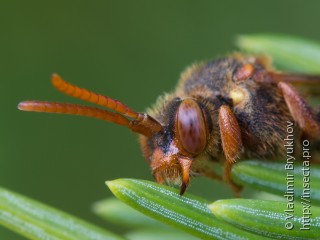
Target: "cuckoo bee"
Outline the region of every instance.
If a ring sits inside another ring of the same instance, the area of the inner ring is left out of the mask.
[[[224,58],[194,64],[183,72],[177,86],[174,91],[159,98],[154,106],[144,113],[137,112],[119,101],[109,97],[95,93],[68,83],[55,73],[52,77],[52,83],[55,88],[63,93],[107,108],[103,109],[74,104],[38,101],[22,101],[18,106],[19,110],[28,111],[70,114],[93,117],[124,126],[139,134],[139,138],[143,155],[149,164],[155,179],[158,183],[179,185],[181,196],[188,187],[191,175],[203,175],[212,178],[225,180],[237,194],[241,187],[233,182],[230,175],[232,166],[239,158],[254,157],[261,159],[267,159],[282,156],[285,152],[283,141],[286,135],[286,121],[295,122],[300,132],[311,139],[319,139],[320,133],[320,125],[319,116],[305,101],[294,86],[298,84],[319,85],[320,77],[298,74],[276,72],[266,57],[247,56],[237,53]],[[215,172],[215,162],[223,162],[224,172],[222,177]]]

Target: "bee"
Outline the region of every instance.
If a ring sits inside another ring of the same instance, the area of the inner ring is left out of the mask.
[[[312,139],[319,139],[320,133],[320,115],[315,112],[293,86],[298,84],[319,85],[320,77],[298,74],[277,72],[273,69],[269,58],[261,56],[249,56],[237,53],[220,59],[197,63],[186,69],[182,74],[175,90],[159,98],[154,106],[143,113],[136,112],[121,102],[109,97],[95,93],[68,83],[55,73],[52,77],[52,83],[55,88],[63,93],[107,108],[107,110],[74,104],[37,101],[22,101],[18,106],[19,110],[28,111],[69,114],[93,117],[124,126],[139,134],[139,138],[143,155],[151,167],[152,173],[157,182],[163,184],[171,184],[179,186],[181,196],[186,191],[192,175],[203,175],[213,179],[219,179],[228,182],[237,195],[242,188],[231,180],[231,173],[232,165],[239,159],[248,158],[271,159],[283,156],[285,152],[283,141],[286,135],[286,125],[287,121],[295,122],[300,135]],[[215,170],[216,162],[222,163],[224,170],[222,178]]]

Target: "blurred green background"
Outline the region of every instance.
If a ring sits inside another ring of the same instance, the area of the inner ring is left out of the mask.
[[[105,180],[125,177],[147,179],[152,179],[149,168],[141,155],[136,135],[121,127],[98,120],[81,117],[19,112],[16,107],[19,101],[32,99],[82,103],[82,102],[62,95],[50,85],[50,75],[54,72],[61,74],[65,79],[75,84],[115,98],[122,101],[138,111],[143,111],[154,102],[159,95],[174,88],[181,71],[194,61],[216,57],[234,51],[234,39],[238,34],[267,32],[292,34],[320,41],[319,21],[320,2],[315,0],[306,2],[288,0],[284,1],[257,1],[253,0],[233,1],[149,1],[145,0],[131,1],[42,1],[38,0],[22,1],[0,1],[0,69],[1,79],[0,96],[1,100],[0,149],[0,185],[36,199],[90,221],[111,228],[91,213],[90,206],[96,201],[112,195],[104,184]],[[193,179],[189,191],[212,200],[217,198],[233,196],[228,188],[204,178]],[[0,234],[1,239],[24,239],[1,227]]]

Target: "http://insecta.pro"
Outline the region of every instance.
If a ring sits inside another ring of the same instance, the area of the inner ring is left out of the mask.
[[[228,182],[235,192],[239,193],[241,188],[231,180],[231,166],[239,159],[252,157],[260,159],[270,159],[279,158],[285,154],[285,149],[283,141],[286,135],[286,125],[287,121],[295,122],[300,136],[318,141],[320,134],[320,116],[307,103],[300,95],[293,85],[303,84],[316,86],[320,84],[320,77],[277,72],[273,70],[267,58],[234,54],[224,58],[195,64],[185,70],[181,76],[176,90],[159,98],[154,106],[145,113],[138,113],[122,103],[109,97],[94,93],[66,82],[57,75],[52,75],[52,84],[60,91],[70,96],[103,106],[110,110],[84,106],[73,104],[37,101],[22,101],[18,106],[19,110],[29,111],[71,114],[93,117],[112,122],[126,127],[139,134],[142,153],[150,165],[154,177],[157,182],[171,184],[180,186],[180,195],[184,193],[189,184],[191,175],[203,175],[216,179],[223,179]],[[224,164],[224,171],[223,178],[215,173],[214,162],[220,162]]]

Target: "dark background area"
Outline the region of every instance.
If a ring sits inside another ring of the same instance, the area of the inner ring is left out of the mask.
[[[58,208],[90,221],[111,228],[93,214],[90,208],[93,202],[112,195],[105,185],[105,180],[124,178],[152,179],[149,168],[141,155],[136,135],[124,128],[98,120],[81,117],[19,112],[16,107],[19,101],[32,99],[83,103],[61,94],[50,85],[50,75],[56,72],[72,83],[112,97],[122,101],[138,111],[143,111],[154,102],[159,95],[174,88],[181,71],[194,61],[212,58],[235,51],[234,40],[237,35],[242,34],[269,32],[290,34],[320,40],[319,21],[320,2],[315,0],[302,3],[301,1],[257,1],[253,0],[233,1],[141,1],[41,1],[37,0],[23,1],[0,1],[0,95],[1,113],[0,136],[0,185]],[[233,196],[228,188],[204,178],[193,179],[189,192],[211,199]],[[24,239],[1,227],[0,226],[0,239]]]

